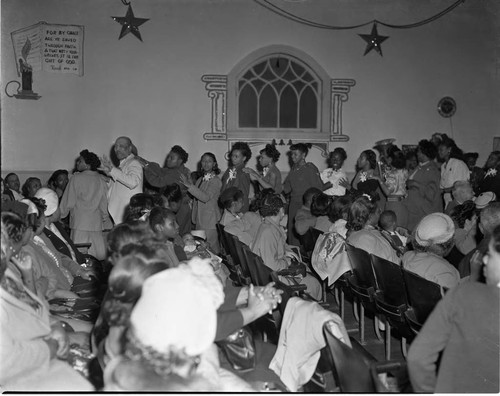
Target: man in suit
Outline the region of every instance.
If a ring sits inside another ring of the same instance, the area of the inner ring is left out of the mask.
[[[108,193],[108,210],[112,218],[115,225],[122,223],[125,216],[125,210],[132,196],[143,191],[143,169],[141,164],[132,152],[134,147],[130,138],[122,136],[117,139],[114,146],[114,151],[120,163],[118,168],[114,166],[110,160],[106,157],[101,158],[101,165],[98,169],[103,171],[111,178],[110,187]]]

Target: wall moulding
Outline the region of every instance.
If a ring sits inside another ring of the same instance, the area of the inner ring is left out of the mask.
[[[323,156],[328,155],[329,142],[346,142],[350,137],[343,132],[343,104],[348,101],[350,91],[357,83],[352,79],[330,79],[322,68],[312,59],[298,50],[289,48],[290,56],[296,56],[302,54],[302,59],[307,59],[309,66],[314,65],[311,70],[316,70],[321,77],[323,87],[320,105],[323,110],[319,112],[322,118],[319,122],[319,128],[313,131],[294,129],[272,128],[239,128],[236,121],[237,105],[238,98],[237,91],[238,76],[244,68],[246,63],[254,54],[250,55],[239,63],[232,72],[227,75],[213,74],[205,74],[201,78],[211,102],[211,129],[203,134],[204,140],[224,140],[230,142],[241,141],[254,142],[255,145],[269,142],[275,139],[284,139],[287,143],[290,139],[294,142],[309,142],[322,151]],[[279,56],[287,51],[276,52],[276,46],[271,46],[267,52],[265,48],[256,51],[261,58],[265,52],[267,56]],[[233,114],[229,114],[228,108]]]

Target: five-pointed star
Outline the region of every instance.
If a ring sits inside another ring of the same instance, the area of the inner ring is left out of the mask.
[[[141,35],[138,28],[140,26],[150,19],[142,18],[135,18],[131,5],[128,5],[128,9],[125,17],[112,17],[112,19],[121,24],[122,28],[119,38],[120,39],[129,33],[131,33],[135,36],[141,41],[142,41]]]
[[[383,56],[381,47],[381,43],[385,41],[390,36],[382,36],[378,35],[377,29],[377,25],[375,23],[372,28],[371,34],[360,34],[358,35],[364,39],[367,43],[367,46],[364,55],[368,53],[373,49],[374,49],[382,56]]]

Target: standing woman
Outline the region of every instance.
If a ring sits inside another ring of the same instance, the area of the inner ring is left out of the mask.
[[[299,240],[294,231],[294,219],[297,212],[303,205],[303,196],[306,190],[312,187],[319,188],[322,192],[324,185],[321,180],[318,168],[312,163],[305,161],[309,150],[312,146],[310,143],[298,143],[290,146],[290,154],[293,165],[283,184],[283,192],[290,195],[288,213],[288,243],[291,245],[300,245]]]
[[[103,224],[110,224],[108,213],[107,185],[103,178],[97,171],[101,164],[99,157],[86,149],[81,151],[76,163],[77,171],[70,180],[65,190],[60,203],[61,217],[66,217],[69,212],[70,216],[71,239],[76,243],[91,243],[88,253],[100,260],[106,259],[106,249],[103,234]]]
[[[222,178],[222,184],[221,193],[229,187],[235,187],[243,192],[243,206],[241,210],[244,213],[248,211],[249,207],[250,177],[248,174],[243,171],[252,154],[250,148],[246,142],[237,142],[233,144],[230,153],[230,161],[231,165],[225,172]]]
[[[169,185],[176,183],[181,187],[182,193],[182,203],[176,214],[177,221],[180,227],[181,235],[191,232],[191,215],[190,200],[186,193],[186,190],[181,182],[181,175],[189,177],[191,172],[185,165],[190,155],[179,145],[174,145],[171,149],[166,158],[163,169],[158,163],[148,161],[140,157],[136,157],[144,165],[144,175],[148,183],[154,187],[160,188],[162,192]]]
[[[381,199],[379,192],[380,190],[378,180],[373,179],[374,176],[377,176],[375,171],[377,166],[376,155],[373,150],[365,150],[360,155],[357,161],[357,166],[358,170],[351,184],[352,188],[362,194],[367,194],[376,200]]]
[[[331,187],[324,191],[324,193],[330,196],[344,196],[346,192],[346,188],[340,185],[340,181],[347,178],[346,174],[342,167],[344,163],[347,158],[347,154],[343,148],[337,147],[330,153],[327,162],[329,167],[321,173],[321,178],[324,183],[330,183]]]
[[[279,160],[280,152],[276,149],[274,145],[268,144],[260,152],[259,163],[262,168],[262,174],[257,173],[255,170],[248,168],[244,168],[243,171],[249,174],[251,180],[258,182],[262,189],[272,188],[276,194],[280,194],[283,188],[281,178],[281,173],[275,164]]]
[[[373,175],[372,178],[378,181],[380,187],[387,199],[385,206],[385,210],[392,210],[396,214],[398,226],[403,226],[407,224],[407,213],[403,201],[407,194],[406,187],[406,183],[408,179],[408,171],[406,168],[406,159],[403,152],[397,148],[394,150],[388,152],[387,161],[388,168],[384,174],[383,178]]]
[[[216,227],[221,215],[218,203],[222,182],[217,175],[221,173],[215,156],[212,152],[208,152],[202,155],[200,163],[203,176],[199,177],[194,185],[191,178],[184,175],[181,176],[181,183],[187,187],[187,191],[194,197],[192,213],[192,222],[197,230],[204,230],[209,244],[214,253],[219,253],[220,249]]]
[[[409,176],[407,183],[408,196],[404,202],[408,216],[406,228],[411,232],[424,216],[436,212],[442,212],[443,208],[440,190],[440,171],[438,165],[434,160],[437,154],[437,150],[433,143],[427,140],[421,140],[418,145],[417,152],[417,156],[419,164],[415,170]]]

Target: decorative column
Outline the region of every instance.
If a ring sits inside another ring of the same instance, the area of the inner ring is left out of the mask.
[[[342,134],[342,104],[348,100],[348,93],[350,92],[350,88],[356,84],[355,80],[351,79],[331,79],[331,101],[330,124],[330,141],[337,142],[344,142],[349,140],[349,136]]]
[[[208,96],[211,100],[211,131],[204,134],[203,136],[205,140],[227,140],[226,120],[227,110],[227,75],[203,75],[201,79],[205,84],[205,88],[208,92]]]

